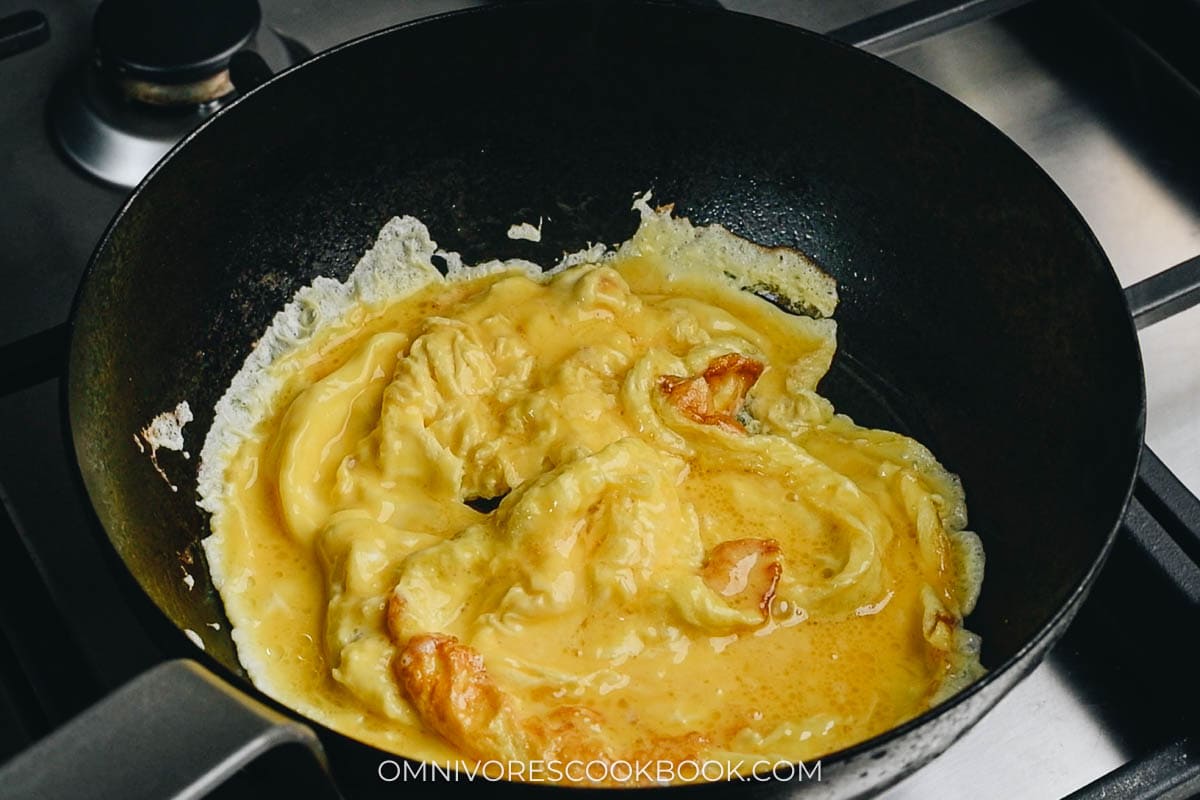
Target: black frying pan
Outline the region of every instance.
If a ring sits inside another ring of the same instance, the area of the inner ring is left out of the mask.
[[[839,355],[823,391],[860,423],[902,430],[924,441],[965,484],[972,526],[983,538],[988,560],[982,598],[968,625],[983,636],[987,677],[938,708],[886,734],[823,760],[823,781],[688,787],[687,791],[860,793],[891,783],[943,750],[1035,665],[1066,628],[1100,568],[1130,493],[1143,436],[1144,398],[1137,339],[1114,272],[1078,213],[1041,170],[1004,136],[948,96],[882,61],[788,26],[709,9],[586,3],[494,7],[402,26],[336,49],[272,81],[214,118],[169,157],[137,190],[99,245],[75,306],[67,395],[70,424],[81,474],[103,529],[140,588],[174,627],[199,633],[212,666],[237,688],[253,692],[236,659],[223,615],[197,548],[208,521],[195,505],[195,461],[160,451],[160,463],[180,489],[172,494],[131,438],[151,418],[186,398],[197,415],[186,436],[195,454],[211,421],[211,409],[275,311],[318,274],[344,277],[388,217],[407,212],[425,221],[441,245],[472,259],[521,256],[548,263],[590,241],[623,241],[635,227],[630,198],[646,188],[697,223],[719,222],[754,241],[803,249],[839,280]],[[320,729],[343,792],[389,795],[418,788],[381,783],[375,773],[384,753]],[[507,240],[510,223],[547,216],[542,244]],[[195,559],[193,590],[181,582],[180,559]]]

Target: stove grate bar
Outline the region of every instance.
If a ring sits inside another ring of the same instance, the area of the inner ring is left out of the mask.
[[[1194,610],[1200,610],[1200,566],[1188,556],[1153,515],[1135,496],[1131,501],[1122,522],[1122,528],[1132,541],[1158,569],[1163,576],[1190,604]]]
[[[936,35],[992,17],[1026,4],[1030,0],[913,0],[907,3],[827,32],[826,35],[879,56],[887,56]]]
[[[1183,800],[1200,796],[1200,745],[1190,737],[1183,737],[1100,778],[1068,796],[1066,800],[1109,800],[1116,797],[1125,800]]]
[[[1125,289],[1125,296],[1136,325],[1139,330],[1157,322],[1184,311],[1200,303],[1200,254],[1190,259],[1140,281]]]
[[[1193,564],[1200,564],[1200,501],[1159,458],[1150,448],[1146,447],[1143,451],[1134,492],[1135,497],[1186,555]]]
[[[64,375],[71,328],[69,323],[63,323],[23,338],[0,346],[0,396],[6,396]]]
[[[99,693],[99,688],[86,668],[82,651],[62,616],[64,612],[49,589],[51,585],[29,550],[21,523],[4,490],[0,485],[0,683],[11,701],[6,711],[17,716],[0,716],[0,723],[7,721],[23,730],[27,738],[40,737],[79,711]]]

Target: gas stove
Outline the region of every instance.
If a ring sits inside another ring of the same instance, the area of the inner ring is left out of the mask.
[[[1200,323],[1200,195],[1200,64],[1191,45],[1200,29],[1200,7],[1188,0],[1163,0],[1150,8],[1125,0],[855,0],[833,4],[810,0],[719,0],[725,8],[779,19],[856,44],[943,88],[995,124],[1035,159],[1077,205],[1114,264],[1140,329],[1148,393],[1147,446],[1133,501],[1099,582],[1071,628],[1042,664],[946,753],[886,792],[887,797],[1189,797],[1200,793],[1200,710],[1188,642],[1200,615]],[[116,687],[167,657],[118,580],[75,478],[61,421],[58,380],[65,343],[59,329],[92,249],[134,183],[177,138],[237,94],[238,85],[372,30],[441,12],[485,4],[479,0],[271,0],[215,3],[227,11],[207,35],[208,52],[150,49],[129,33],[139,25],[138,3],[109,0],[94,27],[98,3],[63,0],[0,0],[0,134],[0,402],[0,762],[13,755]],[[249,769],[215,792],[224,797],[257,796],[290,769],[277,763]],[[148,114],[123,117],[130,96],[153,108]]]

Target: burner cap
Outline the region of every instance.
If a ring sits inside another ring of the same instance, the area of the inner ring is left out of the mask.
[[[299,43],[282,38],[267,25],[259,29],[258,3],[227,0],[104,0],[95,18],[99,64],[91,58],[62,77],[51,99],[51,129],[65,157],[88,173],[110,184],[132,188],[186,133],[238,96],[230,74],[230,59],[240,53],[254,56],[260,69],[273,74],[312,54]],[[195,35],[179,36],[183,10],[191,10]],[[246,10],[241,34],[235,35],[228,8]],[[200,42],[209,42],[208,55],[201,57]],[[186,42],[184,50],[172,49],[171,41]],[[114,52],[114,37],[127,49]],[[145,20],[133,12],[140,7],[147,10]],[[161,54],[175,52],[171,60]],[[173,31],[168,37],[156,32]],[[197,13],[202,5],[207,13]]]
[[[227,69],[230,57],[245,45],[255,35],[261,20],[261,10],[256,0],[103,0],[94,17],[94,41],[102,65],[126,78],[161,85],[187,84],[201,81]]]

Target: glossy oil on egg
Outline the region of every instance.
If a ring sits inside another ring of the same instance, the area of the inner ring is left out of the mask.
[[[963,489],[926,448],[904,435],[859,427],[818,393],[836,348],[834,283],[799,253],[751,245],[717,226],[698,227],[639,201],[642,223],[632,239],[614,250],[592,249],[546,272],[521,261],[463,267],[451,253],[448,277],[431,266],[436,246],[412,218],[392,220],[347,282],[317,281],[280,314],[222,400],[202,454],[201,495],[213,526],[204,548],[244,665],[261,690],[337,731],[410,758],[431,761],[813,759],[871,737],[917,715],[981,674],[978,639],[962,627],[981,587],[982,549],[967,524]],[[790,313],[748,291],[766,286],[805,313]]]

